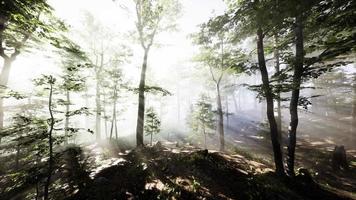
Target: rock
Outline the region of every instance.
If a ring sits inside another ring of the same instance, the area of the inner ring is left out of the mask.
[[[346,151],[343,145],[339,146],[335,146],[334,150],[332,154],[332,167],[334,170],[338,170],[342,168],[343,169],[347,169],[349,168],[347,160]]]
[[[313,191],[313,190],[318,188],[318,186],[314,180],[311,174],[307,169],[303,168],[300,168],[296,171],[298,171],[298,173],[295,180],[297,181],[297,185],[298,184],[308,191]]]
[[[203,157],[209,156],[208,155],[208,150],[207,149],[203,150],[197,151],[197,153],[203,155]]]

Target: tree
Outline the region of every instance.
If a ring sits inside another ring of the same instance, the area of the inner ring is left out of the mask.
[[[60,106],[64,100],[60,98],[60,94],[62,94],[63,90],[63,84],[61,78],[67,82],[67,77],[62,77],[56,78],[52,75],[42,75],[40,78],[34,79],[35,84],[40,90],[39,95],[47,96],[48,100],[47,108],[47,112],[43,111],[45,115],[49,115],[49,118],[46,120],[48,124],[48,130],[46,134],[48,141],[45,152],[49,154],[43,157],[48,157],[47,164],[46,176],[44,183],[44,199],[49,199],[49,190],[52,180],[53,174],[58,167],[57,163],[55,157],[54,148],[59,146],[74,134],[79,132],[82,128],[70,127],[63,127],[62,121],[66,120],[69,117],[75,116],[77,115],[88,114],[87,108],[79,108],[79,109],[66,112],[64,118],[59,117],[58,113],[63,113],[59,110]],[[59,134],[58,135],[59,131],[67,131],[68,134],[63,136]],[[91,132],[89,129],[85,131]]]
[[[116,47],[114,47],[114,42],[113,42],[116,37],[111,30],[104,26],[97,20],[94,17],[91,13],[87,12],[85,15],[85,21],[84,26],[85,32],[81,36],[85,45],[85,49],[89,49],[87,55],[91,65],[93,66],[93,70],[95,82],[95,134],[97,142],[101,139],[102,116],[105,105],[102,105],[102,100],[103,88],[101,83],[105,80],[105,69],[109,63],[109,58],[115,53]],[[91,84],[91,81],[87,83],[87,84]]]
[[[151,107],[147,109],[146,114],[145,124],[144,128],[146,135],[146,136],[150,136],[150,145],[152,146],[153,133],[154,134],[158,134],[160,131],[161,122],[159,118],[157,113],[155,111],[153,107]]]
[[[65,25],[53,16],[53,10],[48,4],[46,0],[27,1],[21,0],[5,0],[1,2],[0,13],[0,55],[3,59],[3,65],[0,76],[0,85],[6,87],[8,83],[10,73],[12,64],[20,54],[30,47],[30,41],[37,42],[46,40],[49,41],[53,41],[57,38],[51,33],[60,32],[66,29]],[[4,115],[3,106],[3,99],[0,98],[0,128],[3,128]]]
[[[212,130],[215,128],[215,115],[212,109],[212,107],[211,103],[209,103],[210,100],[206,95],[202,94],[196,104],[193,106],[191,111],[192,115],[192,116],[187,119],[191,121],[189,123],[192,130],[197,133],[203,134],[204,138],[204,148],[207,149],[207,137],[206,137],[210,132]]]
[[[107,70],[107,77],[109,77],[109,81],[110,81],[107,85],[107,86],[110,90],[111,95],[108,96],[111,101],[112,105],[112,114],[111,121],[110,136],[110,140],[113,136],[114,131],[115,129],[115,138],[118,139],[117,120],[117,113],[118,115],[117,105],[119,97],[119,92],[125,87],[123,81],[123,76],[122,71],[119,67],[119,65],[123,63],[124,61],[117,57],[112,63],[112,69]]]
[[[59,49],[58,54],[64,59],[60,62],[63,68],[63,74],[60,78],[64,81],[61,84],[60,89],[64,92],[65,96],[65,100],[61,103],[65,108],[65,119],[64,130],[65,144],[67,144],[69,136],[68,133],[70,130],[70,120],[71,112],[70,108],[71,102],[70,96],[72,92],[79,92],[84,91],[85,87],[85,79],[80,73],[82,69],[86,69],[91,66],[87,64],[78,64],[85,62],[87,58],[84,52],[82,52],[79,46],[72,42],[67,39],[65,39],[55,46]],[[88,108],[84,106],[83,110],[87,110]]]
[[[217,105],[218,125],[217,127],[220,139],[220,151],[225,151],[224,126],[224,115],[222,105],[222,99],[221,95],[222,85],[223,80],[228,74],[235,73],[242,73],[244,70],[244,66],[242,63],[245,58],[238,48],[236,48],[234,44],[229,37],[231,33],[227,29],[223,28],[218,31],[219,32],[213,31],[210,23],[201,25],[201,29],[199,33],[195,35],[193,35],[194,41],[196,44],[200,45],[200,53],[197,57],[196,60],[206,66],[209,70],[211,78],[214,83],[216,88],[217,100]]]
[[[173,30],[176,26],[175,21],[180,11],[181,6],[178,0],[133,0],[135,4],[136,18],[137,16],[136,28],[138,33],[140,45],[144,51],[143,61],[142,66],[139,86],[138,111],[137,123],[136,132],[136,140],[137,146],[143,146],[143,140],[145,109],[145,88],[146,74],[148,62],[148,58],[149,52],[152,46],[155,42],[155,38],[160,32],[165,31]]]
[[[48,145],[49,149],[48,162],[47,177],[45,182],[44,191],[44,200],[48,200],[49,198],[49,188],[53,171],[54,164],[53,151],[53,132],[55,123],[55,119],[53,113],[53,103],[52,105],[53,99],[53,87],[56,81],[54,77],[50,75],[51,76],[44,76],[41,78],[36,80],[38,86],[39,85],[43,85],[49,90],[48,103],[48,109],[50,116],[49,124],[48,137]],[[49,88],[46,87],[50,86],[49,87]]]
[[[284,175],[284,168],[282,156],[281,145],[279,139],[279,133],[274,113],[274,94],[270,82],[265,57],[264,38],[268,35],[269,31],[275,28],[274,24],[279,24],[280,20],[274,12],[268,12],[275,8],[276,6],[274,1],[246,1],[237,2],[233,1],[228,1],[229,11],[223,15],[210,20],[211,26],[213,30],[218,30],[223,27],[226,27],[230,30],[234,30],[235,32],[233,39],[234,41],[239,42],[255,34],[256,38],[258,67],[261,74],[262,84],[260,87],[263,96],[265,97],[267,105],[267,115],[270,127],[270,131],[276,169],[276,173],[280,175]],[[252,70],[256,65],[252,63],[250,67]]]
[[[344,65],[348,62],[340,60],[341,56],[345,56],[354,51],[355,39],[352,29],[354,22],[346,20],[342,22],[346,25],[340,26],[340,20],[355,17],[352,11],[353,5],[344,2],[322,1],[314,0],[316,1],[284,2],[276,2],[276,8],[280,16],[280,23],[275,23],[272,25],[279,29],[278,32],[285,34],[283,40],[284,45],[277,48],[283,50],[287,46],[292,44],[295,48],[295,53],[282,57],[287,64],[287,68],[277,74],[277,77],[283,77],[285,92],[291,91],[290,105],[289,107],[291,119],[288,134],[287,171],[290,176],[294,176],[294,167],[296,140],[298,121],[298,106],[306,107],[306,105],[310,104],[309,97],[304,97],[300,96],[300,92],[304,87],[301,85],[312,78],[316,78],[327,71],[336,67]]]

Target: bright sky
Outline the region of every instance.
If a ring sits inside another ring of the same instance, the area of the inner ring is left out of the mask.
[[[183,8],[183,13],[178,22],[179,26],[179,31],[174,33],[162,34],[159,39],[163,46],[160,48],[152,50],[149,60],[149,64],[150,72],[154,74],[156,79],[168,78],[174,68],[180,67],[193,56],[194,49],[187,35],[198,30],[197,25],[207,21],[212,15],[221,13],[225,10],[225,5],[222,0],[182,0]],[[66,23],[70,24],[74,31],[79,29],[79,31],[84,18],[83,14],[88,10],[98,20],[102,22],[102,24],[120,32],[124,32],[128,30],[134,30],[134,24],[136,19],[134,14],[126,11],[119,6],[118,2],[128,7],[132,6],[131,0],[125,0],[114,2],[110,0],[49,0],[51,4],[60,18],[64,19]],[[45,55],[34,55],[23,55],[18,58],[14,64],[10,75],[10,87],[20,90],[28,90],[30,82],[29,80],[44,73],[48,73],[59,70],[53,67],[54,63],[50,60],[45,58]],[[132,62],[133,67],[127,67],[126,70],[137,82],[142,58],[142,51],[137,51]]]
[[[222,0],[181,0],[183,7],[183,12],[177,23],[179,29],[177,32],[161,34],[157,40],[163,46],[151,50],[149,57],[148,75],[147,78],[155,81],[156,84],[167,89],[174,94],[177,92],[177,87],[183,88],[180,92],[180,98],[175,95],[165,101],[171,102],[170,109],[174,109],[166,112],[172,114],[166,117],[166,121],[176,121],[176,110],[175,103],[178,98],[184,100],[186,109],[189,108],[189,103],[193,99],[192,94],[198,96],[204,84],[195,84],[191,82],[177,81],[179,72],[186,71],[190,73],[194,65],[190,61],[196,49],[187,36],[192,33],[198,31],[198,25],[207,21],[211,17],[223,13],[225,9],[225,5]],[[57,15],[72,27],[72,33],[81,32],[85,12],[89,11],[94,16],[96,20],[101,22],[103,26],[108,27],[112,30],[122,33],[135,30],[136,15],[120,8],[119,2],[129,8],[133,5],[131,0],[122,0],[114,2],[111,0],[48,0],[55,10]],[[46,57],[49,53],[43,52],[41,53],[32,53],[20,55],[13,65],[9,81],[9,86],[17,91],[26,92],[31,92],[33,89],[33,84],[31,80],[43,74],[49,74],[58,73],[61,71],[56,62]],[[133,43],[133,56],[130,64],[123,66],[125,74],[131,78],[133,85],[138,85],[139,78],[143,54],[142,50],[137,44]],[[133,103],[128,109],[130,109],[129,115],[125,115],[126,119],[125,126],[128,126],[127,130],[134,131],[136,120],[136,112],[132,111],[136,109],[136,98],[128,101]],[[182,110],[182,124],[185,117]],[[155,101],[147,100],[152,105]],[[11,104],[16,102],[6,102],[7,105]]]

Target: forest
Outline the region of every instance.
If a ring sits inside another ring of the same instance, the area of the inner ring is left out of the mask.
[[[356,1],[348,0],[0,0],[0,200],[119,200],[123,199],[218,200],[356,200]]]

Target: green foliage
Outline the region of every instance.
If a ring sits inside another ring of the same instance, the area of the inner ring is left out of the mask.
[[[211,131],[215,129],[215,114],[212,109],[212,104],[211,106],[210,100],[207,96],[203,94],[198,101],[191,109],[191,115],[188,119],[188,123],[190,127],[194,133],[205,134],[203,135],[211,133]]]
[[[160,32],[174,30],[176,27],[176,23],[175,21],[179,15],[181,10],[181,3],[177,0],[133,0],[135,4],[136,14],[137,18],[136,27],[138,32],[139,38],[141,45],[144,49],[149,49],[153,45],[155,36]]]
[[[200,53],[193,59],[196,61],[201,63],[205,66],[216,70],[222,75],[227,72],[232,73],[240,73],[245,72],[246,66],[248,62],[248,58],[232,39],[233,33],[228,30],[223,28],[218,30],[215,30],[212,24],[207,23],[200,26],[200,32],[195,34],[191,35],[194,43],[200,47]],[[218,74],[214,76],[219,77]]]
[[[152,136],[153,134],[157,134],[160,132],[161,122],[159,118],[157,113],[155,111],[153,107],[151,107],[146,110],[145,115],[146,115],[145,118],[144,130],[147,136]]]
[[[59,114],[61,113],[65,113],[63,117],[71,117],[81,115],[91,115],[91,113],[87,107],[82,107],[72,111],[64,112],[61,110],[62,106],[65,106],[71,103],[60,98],[61,91],[63,88],[63,79],[58,79],[51,75],[42,75],[42,76],[33,80],[35,84],[38,88],[40,90],[48,91],[50,89],[50,85],[52,85],[53,90],[52,92],[54,96],[53,95],[52,106],[53,112]],[[63,123],[63,119],[62,117],[56,116],[55,122],[56,126],[58,126],[55,130],[59,131],[60,130],[65,130],[62,128],[60,128],[62,121]],[[77,133],[83,129],[71,127],[66,127],[65,129],[70,131],[73,134],[69,134],[68,137],[70,137]],[[42,92],[40,92],[41,97],[42,96],[46,96],[47,99],[47,94]],[[62,141],[68,139],[66,138],[61,138]],[[90,132],[92,131],[90,130],[84,130]],[[73,91],[75,90],[71,90],[69,91]]]
[[[145,93],[149,93],[155,95],[167,96],[171,96],[172,94],[171,92],[161,87],[157,86],[148,86],[146,85],[144,89]],[[139,94],[139,88],[129,88],[129,90],[137,94],[138,92]]]
[[[19,53],[25,49],[29,49],[30,43],[27,41],[31,41],[36,43],[46,41],[52,41],[59,37],[59,33],[67,30],[66,25],[53,15],[53,10],[47,2],[46,0],[36,0],[32,1],[20,0],[2,0],[0,8],[0,33],[1,37],[0,48],[0,55],[4,58],[15,58]],[[9,52],[13,52],[9,55],[7,53]]]
[[[0,85],[0,90],[3,90],[0,93],[0,98],[13,98],[17,100],[24,99],[26,98],[26,95],[22,94],[19,92],[9,89],[5,87],[4,86],[5,90],[2,89]]]

